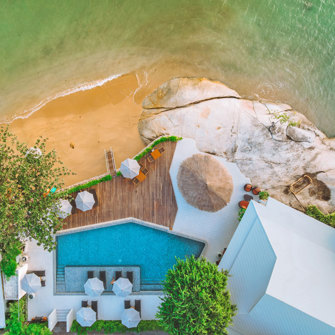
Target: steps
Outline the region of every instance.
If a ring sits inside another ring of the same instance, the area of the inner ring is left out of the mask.
[[[59,293],[65,292],[65,271],[63,266],[57,266],[56,273],[56,292]]]
[[[69,313],[70,309],[58,309],[56,310],[57,320],[59,322],[66,322],[66,318],[68,313]]]

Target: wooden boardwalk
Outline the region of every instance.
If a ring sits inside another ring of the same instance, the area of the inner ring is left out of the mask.
[[[105,154],[106,164],[107,172],[112,176],[116,176],[116,168],[115,163],[114,154],[112,150],[112,148],[108,149],[110,150],[105,150]]]
[[[149,164],[145,158],[140,159],[140,164],[144,165],[149,171],[145,180],[137,185],[134,185],[130,179],[126,179],[120,176],[113,177],[112,180],[100,183],[87,189],[96,195],[98,202],[96,206],[91,210],[83,212],[76,209],[73,214],[66,218],[63,229],[67,229],[120,219],[130,217],[134,217],[146,221],[172,228],[177,211],[177,206],[169,173],[169,170],[175,149],[177,143],[171,142],[163,142],[156,147],[164,147],[165,151],[156,161]]]

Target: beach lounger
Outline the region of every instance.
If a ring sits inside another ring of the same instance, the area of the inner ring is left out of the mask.
[[[88,307],[88,301],[82,301],[81,304],[82,307]]]
[[[148,162],[151,163],[155,160],[154,159],[150,153],[147,158]]]
[[[104,289],[108,288],[107,287],[106,282],[106,271],[100,271],[99,274],[99,279],[103,282],[104,286]]]
[[[87,275],[88,279],[90,279],[94,277],[94,271],[87,271]]]
[[[145,176],[149,173],[147,172],[149,172],[147,168],[143,167],[142,166],[141,171]]]
[[[43,271],[32,271],[32,273],[33,273],[39,277],[45,277],[45,270],[41,270]]]
[[[131,308],[130,301],[131,300],[125,300],[124,303],[124,308],[127,309]]]
[[[116,271],[115,274],[115,280],[120,279],[118,278],[122,277],[122,272],[120,271]]]
[[[137,185],[138,183],[139,185],[139,181],[136,177],[132,179],[133,184]]]
[[[139,312],[139,313],[141,317],[141,300],[135,300],[135,310]]]
[[[127,271],[126,274],[126,276],[131,283],[133,284],[133,272],[131,271]]]
[[[93,301],[92,300],[91,305],[92,310],[96,312],[96,317],[98,320],[98,301]]]

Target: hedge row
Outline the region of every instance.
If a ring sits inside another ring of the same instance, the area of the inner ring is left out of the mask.
[[[90,327],[83,327],[76,321],[74,321],[71,328],[71,332],[75,332],[79,335],[83,334],[87,334],[89,332],[99,331],[103,331],[107,334],[115,333],[116,332],[120,333],[133,332],[152,331],[159,330],[163,330],[158,321],[154,320],[142,320],[136,328],[128,328],[123,325],[120,320],[106,321],[102,320],[98,320]]]
[[[313,205],[309,205],[306,210],[306,214],[326,224],[335,228],[335,212],[332,213],[327,215],[320,211],[317,206]]]
[[[77,192],[83,190],[100,183],[106,181],[111,180],[113,176],[109,175],[107,175],[103,177],[102,178],[90,181],[84,184],[78,185],[71,188],[60,193],[60,196]],[[175,142],[182,139],[181,137],[171,136],[167,136],[169,137],[162,137],[155,141],[148,147],[143,150],[140,154],[135,157],[135,160],[139,161],[142,157],[149,153],[157,144],[168,141]],[[118,171],[117,174],[119,176],[122,174]]]
[[[152,145],[151,145],[143,150],[139,155],[135,156],[135,158],[134,159],[138,161],[144,156],[152,151],[152,150],[157,144],[168,141],[175,142],[176,142],[182,139],[182,137],[173,136],[169,136],[167,137],[162,137],[153,142]]]

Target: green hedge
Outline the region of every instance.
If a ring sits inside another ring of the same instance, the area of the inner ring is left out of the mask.
[[[107,175],[103,177],[102,178],[90,181],[84,184],[79,185],[64,191],[62,194],[70,194],[83,190],[100,183],[106,181],[110,180],[112,179],[111,175]]]
[[[175,142],[176,142],[182,139],[182,137],[173,136],[170,136],[166,137],[162,137],[153,142],[150,146],[146,148],[134,158],[134,159],[138,161],[144,156],[152,151],[152,150],[157,144],[168,141]]]
[[[100,320],[96,321],[91,327],[83,327],[75,320],[72,325],[71,332],[75,332],[79,335],[83,334],[87,334],[89,332],[99,331],[103,331],[107,334],[115,333],[116,332],[120,333],[133,332],[149,331],[156,330],[163,330],[158,321],[154,320],[142,320],[136,328],[128,328],[122,325],[121,321],[117,320],[108,321]]]
[[[27,324],[26,321],[27,317],[26,312],[26,296],[16,302],[10,303],[9,308],[9,314],[6,319],[6,326],[4,335],[52,335],[51,331],[48,328],[46,322],[38,324]],[[19,309],[20,309],[20,313],[18,314]]]
[[[107,175],[99,179],[93,180],[84,184],[79,185],[64,191],[59,194],[61,196],[77,192],[83,190],[100,183],[106,181],[111,180],[113,176],[109,175]],[[157,144],[168,141],[175,142],[182,139],[182,137],[170,136],[166,137],[162,137],[155,141],[154,141],[150,147],[144,149],[140,154],[135,157],[135,160],[139,161],[142,157],[149,153]],[[120,170],[119,172],[118,170],[117,175],[117,176],[121,176]]]
[[[306,214],[326,224],[335,228],[335,212],[332,213],[327,215],[320,211],[317,206],[313,205],[309,205],[306,210]]]

